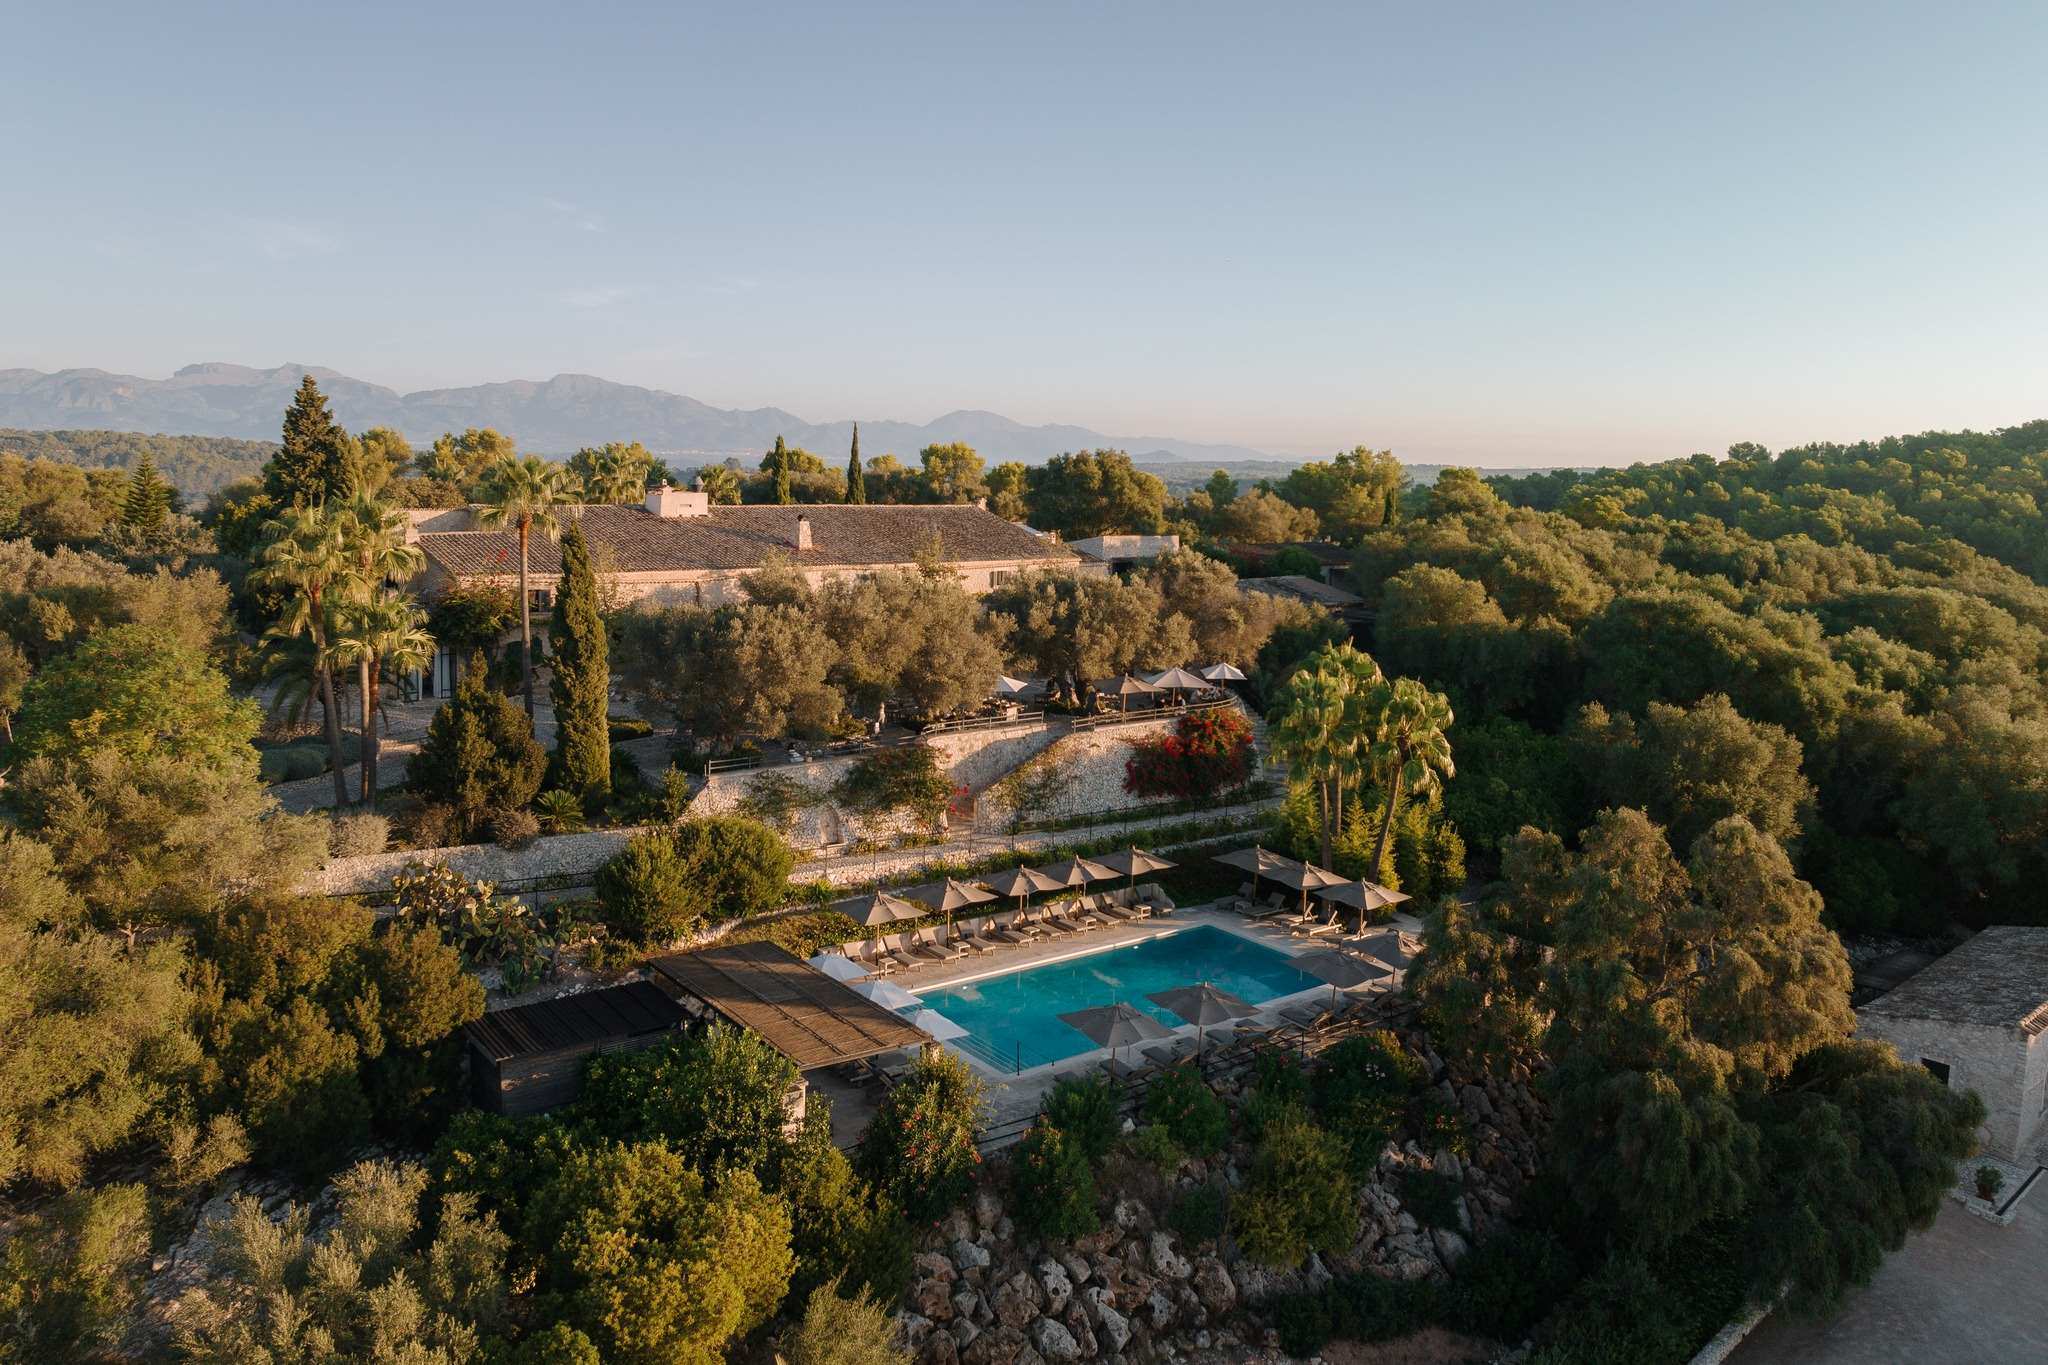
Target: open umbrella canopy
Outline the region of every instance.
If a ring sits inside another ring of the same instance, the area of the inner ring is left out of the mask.
[[[1107,854],[1094,861],[1115,873],[1132,878],[1175,867],[1175,863],[1134,847]]]
[[[1211,683],[1246,681],[1246,675],[1241,670],[1226,662],[1219,662],[1199,670],[1200,676]]]
[[[1119,1048],[1144,1041],[1155,1041],[1172,1036],[1172,1032],[1150,1015],[1126,1003],[1119,1002],[1112,1005],[1089,1008],[1059,1015],[1060,1020],[1075,1028],[1101,1047]]]
[[[1099,694],[1124,698],[1153,695],[1162,689],[1135,675],[1125,674],[1096,683],[1095,688]]]
[[[871,895],[857,898],[839,907],[863,927],[876,928],[892,923],[925,918],[931,912],[928,908],[885,892],[877,892]]]
[[[1034,680],[1013,678],[1007,675],[1000,675],[996,683],[995,692],[997,696],[1011,698],[1022,697],[1041,690],[1045,684]]]
[[[1267,878],[1274,877],[1285,868],[1301,866],[1293,860],[1258,846],[1213,856],[1214,861],[1250,872],[1257,877]]]
[[[1080,858],[1074,858],[1036,869],[1037,873],[1052,882],[1055,888],[1078,887],[1094,881],[1113,880],[1120,873],[1100,863]]]
[[[934,911],[950,915],[960,909],[995,899],[995,894],[976,885],[961,882],[949,877],[938,882],[924,884],[905,890],[904,896]]]
[[[868,981],[853,984],[851,989],[887,1009],[898,1010],[916,1006],[920,1003],[918,997],[901,987],[886,981]]]
[[[1212,686],[1208,680],[1181,667],[1176,666],[1156,675],[1150,676],[1147,680],[1156,688],[1179,691],[1205,690]]]
[[[1380,964],[1366,961],[1354,954],[1321,949],[1291,959],[1291,965],[1339,989],[1351,989],[1391,977],[1394,973]]]
[[[1197,985],[1177,988],[1150,994],[1146,998],[1160,1005],[1190,1023],[1206,1026],[1257,1014],[1257,1007],[1230,993],[1205,982]]]
[[[857,980],[871,974],[869,968],[853,961],[836,952],[827,952],[806,959],[807,964],[827,976],[842,982]]]
[[[911,1025],[924,1031],[935,1041],[943,1042],[954,1040],[968,1036],[968,1030],[936,1011],[922,1007],[909,1017],[908,1021]]]
[[[1330,902],[1371,912],[1387,908],[1412,899],[1407,894],[1392,890],[1371,882],[1362,880],[1319,889],[1316,893],[1319,897]]]
[[[1002,896],[1026,897],[1035,894],[1062,889],[1065,883],[1056,881],[1029,867],[1018,867],[994,875],[984,880],[983,884]]]
[[[1350,953],[1363,956],[1394,971],[1405,971],[1415,958],[1415,951],[1402,934],[1390,930],[1351,942],[1347,946]]]

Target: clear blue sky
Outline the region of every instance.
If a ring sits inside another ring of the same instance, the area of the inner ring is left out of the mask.
[[[952,408],[1309,452],[1368,442],[1413,458],[1495,463],[1603,461],[2048,417],[2048,5],[1887,4],[1370,6],[1116,4],[405,5],[39,5],[3,0],[7,79],[0,108],[0,366],[94,366],[158,376],[194,360],[320,364],[405,389],[577,371],[684,392],[719,406],[781,405],[803,416],[926,419]]]

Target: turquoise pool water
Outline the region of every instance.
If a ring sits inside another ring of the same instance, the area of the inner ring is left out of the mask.
[[[946,988],[918,992],[923,1003],[969,1031],[957,1045],[993,1067],[1008,1072],[1061,1060],[1098,1046],[1057,1016],[1081,1009],[1122,1002],[1149,1013],[1169,1028],[1181,1027],[1184,1021],[1144,997],[1175,987],[1208,982],[1255,1005],[1318,986],[1320,981],[1293,966],[1287,955],[1213,926],[1199,925],[1166,936]]]

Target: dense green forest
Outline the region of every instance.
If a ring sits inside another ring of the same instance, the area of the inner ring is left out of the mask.
[[[1474,777],[1451,786],[1449,807],[1481,859],[1526,822],[1554,831],[1578,830],[1603,806],[1640,806],[1675,829],[1702,829],[1721,815],[1742,813],[1786,843],[1842,930],[1932,931],[1946,922],[2040,922],[2048,852],[2048,526],[2042,515],[2047,421],[1988,434],[1944,433],[1771,453],[1743,444],[1722,462],[1703,456],[1592,475],[1550,474],[1490,481],[1455,470],[1406,503],[1413,516],[1360,540],[1354,583],[1377,610],[1374,652],[1386,669],[1424,678],[1456,702],[1459,765]]]
[[[210,494],[236,481],[256,475],[277,447],[276,443],[220,437],[148,434],[95,430],[60,430],[38,431],[0,428],[0,452],[93,470],[127,471],[148,454],[159,472],[173,486],[189,497]]]

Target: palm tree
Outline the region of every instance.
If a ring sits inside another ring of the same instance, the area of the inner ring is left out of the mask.
[[[638,447],[615,442],[589,453],[590,472],[584,477],[583,494],[592,503],[627,505],[641,502],[645,492],[648,464]]]
[[[522,654],[522,684],[526,711],[530,720],[535,709],[532,664],[531,604],[528,589],[530,536],[536,528],[553,540],[559,537],[561,525],[557,509],[574,504],[578,495],[576,483],[565,467],[532,455],[504,457],[486,470],[479,491],[483,506],[478,519],[485,529],[516,528],[520,555],[519,588]]]
[[[337,807],[349,804],[342,765],[339,717],[334,694],[330,627],[335,595],[344,588],[352,567],[344,549],[339,518],[320,505],[292,508],[266,525],[266,536],[252,580],[260,586],[284,588],[292,594],[283,615],[269,633],[274,636],[304,636],[311,642],[313,678],[324,711],[324,726]]]
[[[1413,794],[1426,794],[1456,775],[1447,733],[1455,718],[1447,698],[1413,679],[1404,678],[1378,688],[1377,709],[1379,713],[1378,736],[1371,746],[1370,757],[1374,770],[1386,776],[1387,798],[1371,867],[1378,869],[1382,864],[1404,786]]]
[[[374,601],[388,582],[407,580],[424,565],[424,553],[406,540],[407,522],[403,513],[394,505],[360,493],[341,508],[338,514],[343,551],[350,561],[352,571],[347,593],[350,603],[359,604]],[[377,705],[376,660],[371,655],[360,653],[349,656],[357,664],[364,727],[361,738],[364,757],[360,769],[360,796],[365,803],[373,803],[376,790],[370,725]]]
[[[383,591],[370,599],[345,602],[338,611],[338,632],[333,646],[338,659],[356,662],[361,669],[362,799],[365,804],[375,805],[381,744],[377,728],[377,713],[381,708],[381,684],[387,672],[393,676],[425,667],[432,659],[436,643],[424,629],[425,615],[405,596]]]
[[[1319,666],[1315,660],[1293,673],[1282,687],[1269,723],[1269,741],[1272,751],[1296,773],[1314,783],[1317,792],[1322,864],[1330,863],[1333,832],[1331,809],[1335,785],[1341,780],[1340,757],[1346,700],[1345,680],[1337,670]]]
[[[730,467],[721,464],[702,467],[698,473],[697,482],[700,489],[705,492],[710,503],[716,505],[737,505],[741,500],[741,485],[738,477]]]

